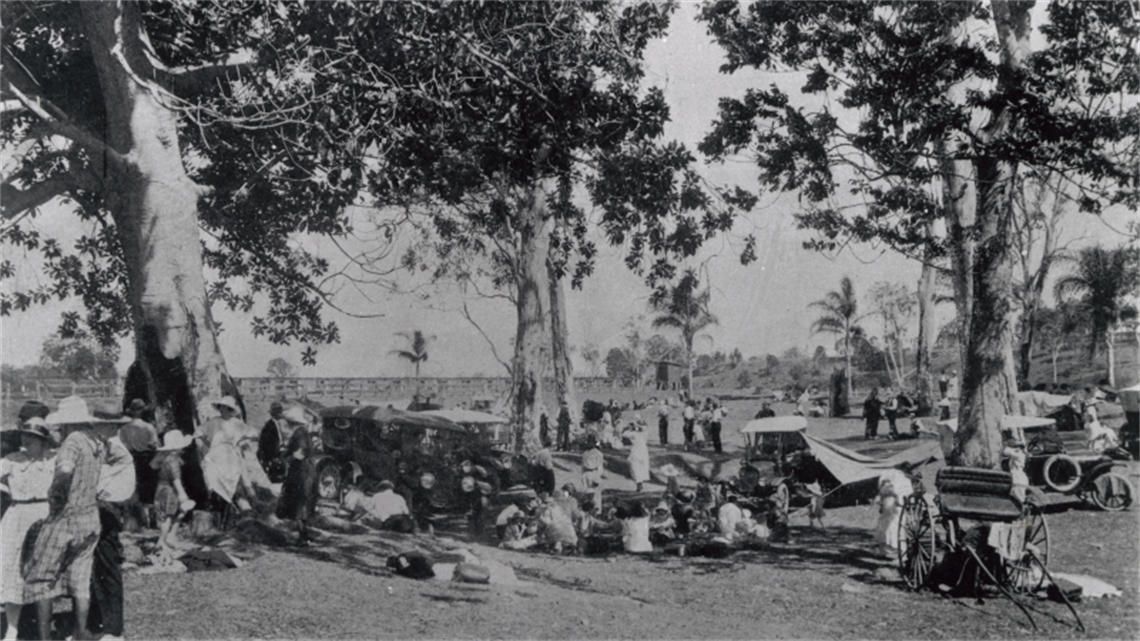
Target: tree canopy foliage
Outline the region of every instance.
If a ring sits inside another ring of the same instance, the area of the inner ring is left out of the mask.
[[[1140,88],[1140,59],[1135,48],[1138,28],[1128,2],[1051,2],[1048,8],[1049,23],[1041,27],[1049,45],[1031,56],[1025,76],[995,83],[1002,72],[993,32],[976,29],[993,18],[987,4],[979,2],[716,2],[702,10],[702,18],[727,53],[726,73],[748,68],[802,71],[807,107],[778,86],[750,89],[743,98],[722,98],[719,117],[700,149],[717,159],[746,151],[756,159],[762,190],[798,192],[803,209],[795,215],[801,226],[819,232],[806,246],[831,251],[850,241],[883,243],[907,255],[923,258],[945,254],[942,240],[929,233],[927,223],[944,215],[938,179],[940,160],[947,155],[964,160],[988,158],[1041,168],[1066,169],[1082,209],[1095,212],[1112,203],[1136,207],[1138,175],[1136,136],[1140,115],[1134,98]],[[996,140],[981,135],[977,110],[1005,105],[1018,125]],[[962,143],[946,150],[940,144],[952,138]]]

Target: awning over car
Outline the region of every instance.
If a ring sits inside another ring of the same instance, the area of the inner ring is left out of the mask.
[[[805,417],[792,415],[793,416],[780,416],[754,419],[741,428],[741,432],[745,434],[755,434],[789,432],[804,431],[808,425]]]
[[[923,441],[913,447],[884,459],[876,459],[820,439],[805,433],[803,436],[815,457],[835,478],[842,485],[878,478],[884,470],[899,468],[913,468],[928,462],[942,459],[942,453],[938,441]]]

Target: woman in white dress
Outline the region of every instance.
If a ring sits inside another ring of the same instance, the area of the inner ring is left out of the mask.
[[[649,480],[650,460],[647,443],[648,435],[643,422],[640,417],[631,423],[630,429],[623,434],[630,442],[630,449],[628,457],[632,479],[636,484],[636,491],[641,492],[645,482]]]
[[[47,499],[54,472],[54,449],[56,444],[43,418],[31,417],[20,428],[21,450],[0,459],[0,490],[9,494],[12,503],[0,521],[0,578],[0,600],[3,600],[8,625],[4,641],[16,639],[18,622],[24,601],[23,595],[24,587],[20,563],[22,546],[27,532],[34,523],[48,516],[49,508]]]

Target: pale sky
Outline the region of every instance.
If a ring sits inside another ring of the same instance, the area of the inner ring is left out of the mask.
[[[861,298],[877,282],[903,283],[914,289],[920,265],[892,253],[863,244],[831,257],[804,250],[801,243],[812,235],[796,229],[791,215],[798,204],[792,194],[775,198],[768,196],[727,237],[711,240],[691,266],[705,268],[712,291],[711,310],[721,321],[696,343],[697,352],[740,350],[745,357],[778,354],[793,346],[809,350],[822,343],[831,351],[835,337],[810,335],[809,326],[815,315],[806,306],[837,287],[841,276],[850,275]],[[494,359],[486,342],[457,311],[460,302],[455,291],[444,291],[426,300],[413,296],[375,296],[372,303],[359,297],[344,299],[346,308],[384,314],[384,318],[354,319],[329,310],[326,320],[337,320],[343,337],[340,344],[317,346],[318,364],[300,368],[301,345],[279,346],[251,336],[247,320],[215,305],[215,317],[226,328],[219,339],[231,374],[240,377],[264,376],[268,361],[280,356],[297,366],[301,376],[410,376],[411,366],[388,353],[405,345],[395,333],[419,329],[434,337],[422,376],[504,375],[505,371]],[[693,151],[715,117],[719,97],[742,95],[747,87],[778,83],[791,94],[800,85],[793,74],[766,75],[741,71],[731,77],[718,73],[722,53],[695,18],[696,3],[683,3],[666,38],[653,43],[648,51],[646,84],[663,87],[673,115],[665,136],[682,141]],[[593,344],[605,351],[622,343],[627,323],[643,315],[642,336],[649,336],[648,289],[622,266],[617,251],[602,247],[596,271],[580,291],[569,292],[570,342],[576,347]],[[56,329],[60,312],[79,307],[73,300],[0,319],[4,362],[19,366],[36,362],[42,342]],[[515,325],[514,310],[504,301],[470,300],[472,309],[503,358],[509,358]],[[705,177],[717,184],[738,184],[754,192],[757,172],[752,164],[740,161],[704,168]],[[1073,215],[1068,233],[1100,239],[1112,238],[1106,226],[1090,217]],[[743,268],[737,259],[742,238],[749,233],[757,235],[757,262]],[[74,220],[46,220],[39,224],[47,233]],[[134,352],[127,340],[119,369],[124,372]],[[1121,229],[1131,212],[1115,212],[1109,220]],[[951,304],[939,309],[942,323],[953,313]],[[584,364],[576,359],[577,373],[589,374]],[[22,282],[44,277],[24,274]]]

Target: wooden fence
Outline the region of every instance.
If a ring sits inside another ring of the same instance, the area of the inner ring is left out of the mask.
[[[235,378],[244,398],[257,401],[273,398],[290,398],[311,397],[317,399],[373,400],[377,401],[410,398],[418,391],[424,396],[452,401],[482,397],[503,398],[509,393],[511,382],[507,377],[406,378],[263,378]],[[124,380],[120,378],[96,381],[76,382],[65,379],[38,379],[15,382],[4,381],[3,394],[5,401],[18,402],[29,399],[38,399],[47,402],[57,401],[67,396],[76,395],[89,399],[122,397]],[[583,377],[575,379],[580,393],[600,392],[614,389],[618,383],[607,377]],[[546,385],[554,386],[551,379]]]

